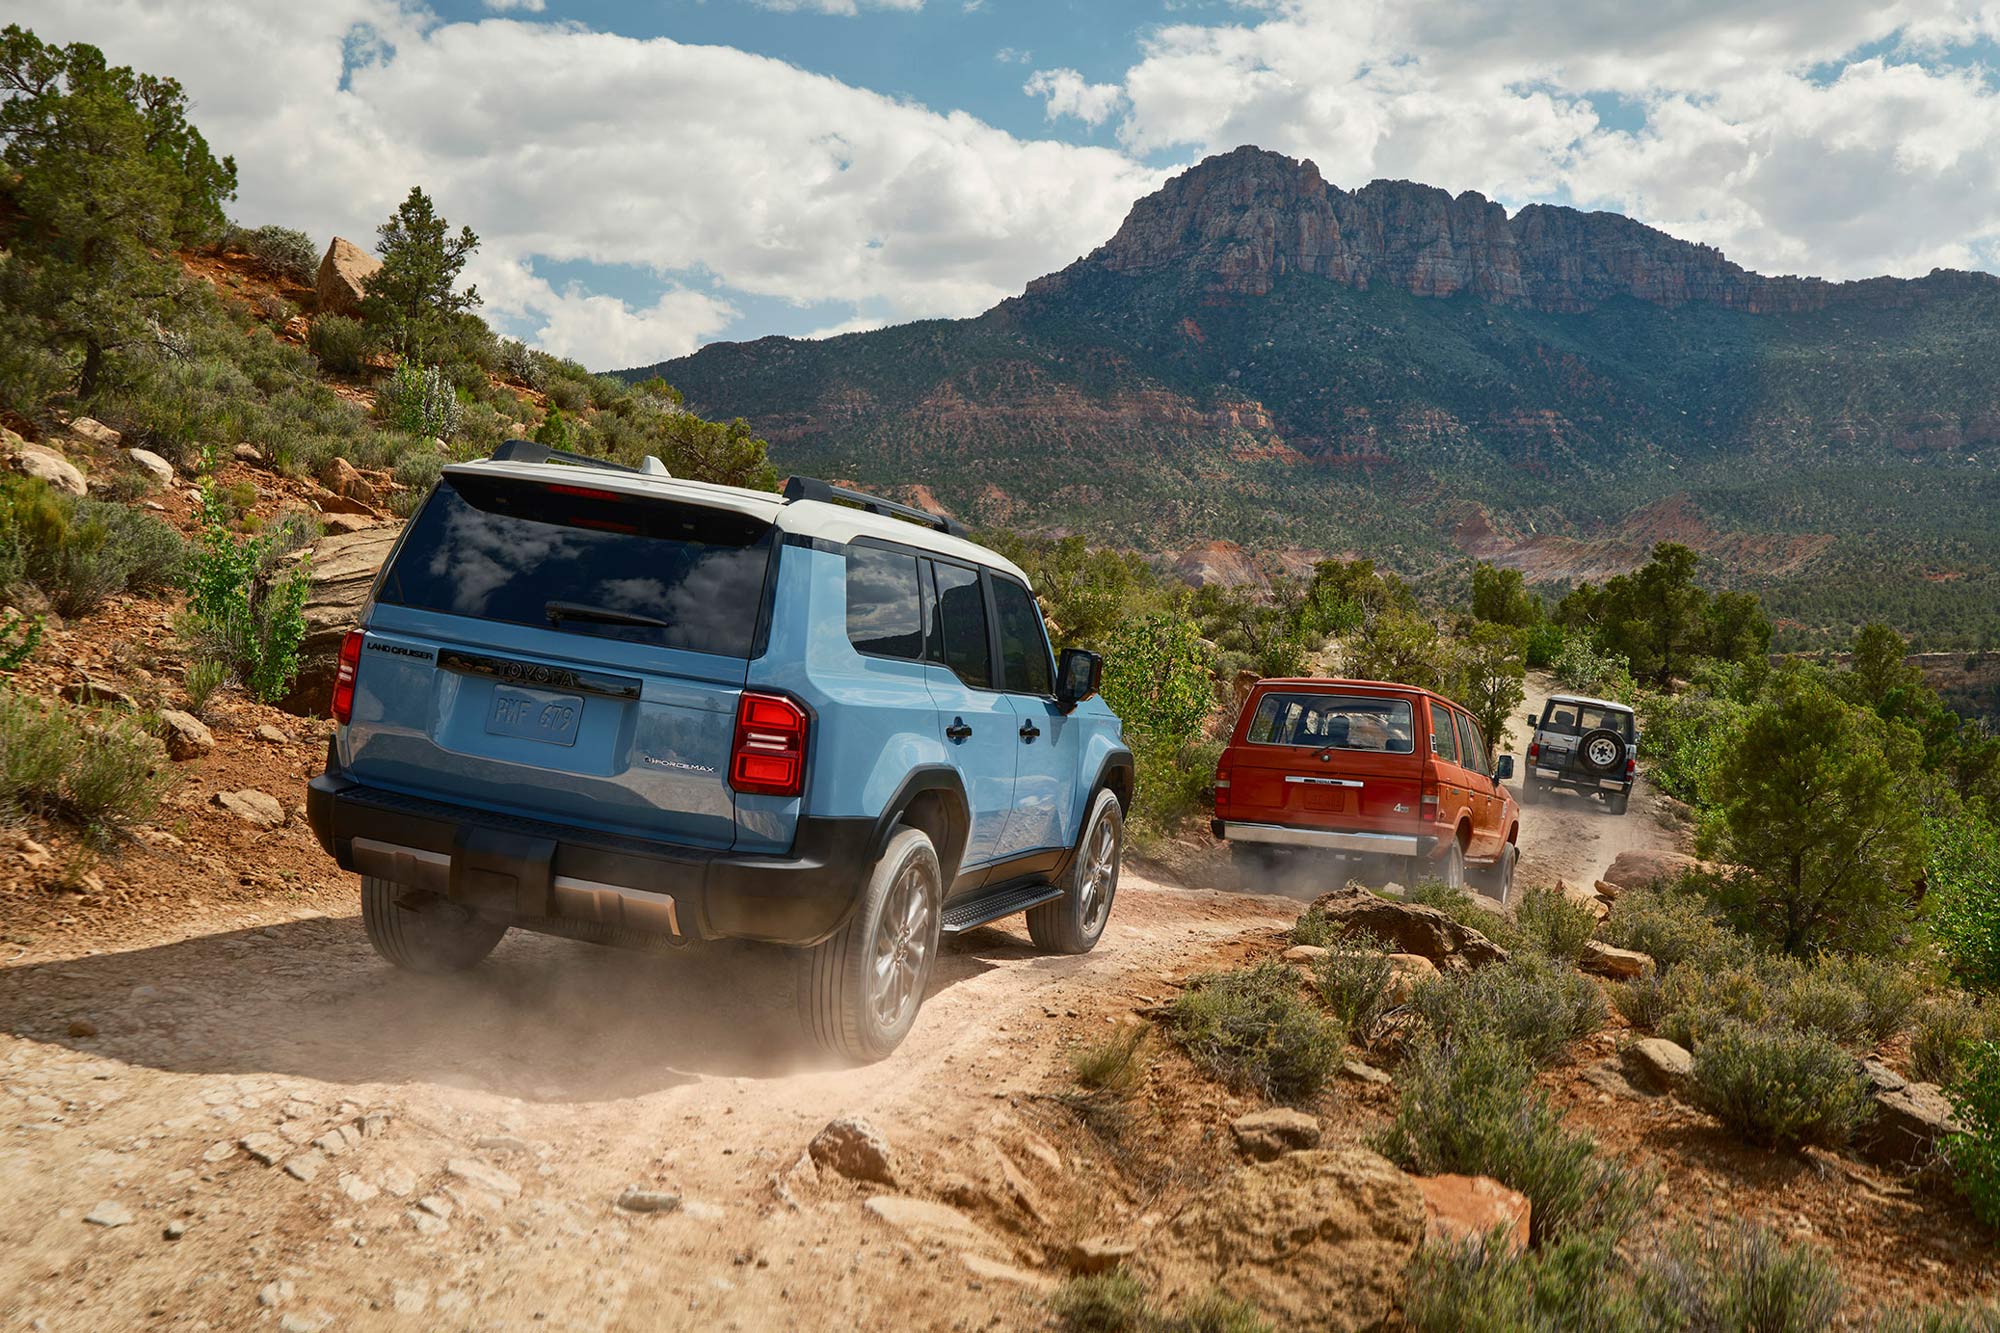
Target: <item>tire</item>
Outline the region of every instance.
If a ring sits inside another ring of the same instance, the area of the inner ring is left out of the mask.
[[[1629,790],[1606,795],[1605,802],[1608,812],[1615,816],[1621,816],[1626,814],[1628,809],[1630,796]]]
[[[1540,802],[1543,794],[1531,775],[1523,779],[1520,786],[1519,804],[1524,806]]]
[[[1063,884],[1064,896],[1026,912],[1031,941],[1043,952],[1074,955],[1089,952],[1100,939],[1113,907],[1122,858],[1123,828],[1122,808],[1114,792],[1102,788],[1093,799]]]
[[[1512,843],[1508,843],[1503,848],[1500,856],[1492,866],[1484,868],[1475,876],[1477,886],[1482,893],[1503,904],[1509,902],[1513,895],[1513,883],[1518,857],[1518,848]]]
[[[396,967],[413,972],[436,975],[460,972],[477,965],[495,948],[509,926],[475,916],[462,916],[447,904],[434,911],[422,911],[400,905],[408,891],[400,884],[373,877],[362,877],[362,915],[367,937],[379,956]]]
[[[822,1047],[856,1063],[878,1061],[893,1052],[914,1025],[939,947],[943,890],[941,866],[931,839],[920,829],[903,828],[896,832],[868,874],[867,886],[847,925],[827,940],[801,953],[798,987],[801,1020],[810,1036]]]
[[[1441,877],[1447,887],[1457,890],[1464,890],[1467,886],[1467,871],[1463,844],[1456,839],[1449,844],[1446,854],[1440,861]]]
[[[1626,756],[1626,742],[1616,731],[1600,727],[1587,732],[1579,739],[1575,752],[1576,761],[1598,780],[1618,771]]]

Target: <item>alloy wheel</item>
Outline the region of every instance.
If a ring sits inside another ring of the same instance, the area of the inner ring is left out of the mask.
[[[913,856],[903,865],[885,901],[875,939],[871,973],[872,989],[871,999],[878,1023],[885,1029],[895,1028],[918,999],[926,975],[932,943],[933,894],[927,860]]]

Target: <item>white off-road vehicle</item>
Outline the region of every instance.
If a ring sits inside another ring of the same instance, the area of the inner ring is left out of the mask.
[[[1550,698],[1541,716],[1529,715],[1532,737],[1521,787],[1521,802],[1528,805],[1560,786],[1600,797],[1611,814],[1624,815],[1636,777],[1636,760],[1640,738],[1633,710],[1620,703],[1580,696],[1557,695]]]

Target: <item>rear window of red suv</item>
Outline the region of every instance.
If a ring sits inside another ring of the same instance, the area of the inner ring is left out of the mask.
[[[1414,746],[1413,712],[1409,700],[1300,691],[1272,691],[1260,697],[1245,734],[1246,743],[1392,753],[1412,753]]]

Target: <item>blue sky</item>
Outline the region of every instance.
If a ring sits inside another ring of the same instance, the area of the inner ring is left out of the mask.
[[[1383,176],[1481,192],[1511,208],[1546,201],[1624,212],[1765,271],[1845,278],[2000,265],[2000,3],[1990,0],[1675,0],[981,0],[44,0],[14,0],[11,14],[50,40],[98,43],[113,61],[182,80],[204,133],[242,167],[237,217],[372,243],[374,227],[415,183],[484,238],[471,270],[499,327],[597,368],[651,363],[721,338],[822,335],[911,319],[974,315],[1105,241],[1138,197],[1200,157],[1248,143],[1315,161],[1328,182],[1351,190]]]

